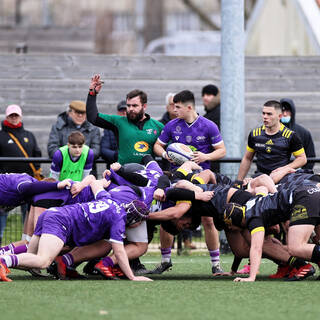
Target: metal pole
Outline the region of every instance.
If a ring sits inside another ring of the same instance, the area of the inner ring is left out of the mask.
[[[245,123],[244,100],[244,12],[244,0],[221,0],[221,19],[222,23],[221,38],[221,121],[222,123],[221,128],[223,139],[225,143],[227,152],[227,157],[241,157],[244,151],[244,127]],[[221,171],[232,178],[236,178],[239,166],[238,164],[224,163],[221,166]]]

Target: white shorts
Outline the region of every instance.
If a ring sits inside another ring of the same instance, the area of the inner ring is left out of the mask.
[[[126,228],[126,232],[127,240],[131,242],[137,242],[148,243],[148,241],[147,226],[146,221],[143,221],[138,227],[132,228]]]

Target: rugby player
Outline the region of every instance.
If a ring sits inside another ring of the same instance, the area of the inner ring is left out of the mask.
[[[126,253],[123,244],[123,236],[126,226],[135,227],[148,217],[148,211],[146,205],[139,201],[134,201],[127,205],[121,206],[110,198],[109,194],[104,190],[102,181],[95,181],[92,186],[96,201],[68,206],[61,208],[52,208],[43,212],[39,218],[35,232],[30,242],[28,252],[17,255],[6,255],[0,256],[0,277],[2,281],[11,281],[7,276],[10,267],[43,268],[48,267],[59,253],[65,244],[69,244],[81,246],[95,242],[104,238],[107,238],[113,251],[117,257],[120,266],[124,273],[130,280],[139,281],[148,281],[152,280],[145,277],[136,277],[131,271]]]

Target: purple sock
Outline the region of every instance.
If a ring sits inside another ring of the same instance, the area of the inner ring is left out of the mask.
[[[162,263],[163,262],[169,262],[171,259],[171,247],[169,248],[161,248]]]
[[[69,267],[69,266],[73,265],[74,261],[73,256],[69,253],[68,253],[64,255],[63,254],[62,259],[65,264],[65,265]]]
[[[15,247],[14,244],[9,244],[9,245],[1,247],[0,248],[0,255],[2,255],[6,253],[6,252],[13,253],[14,253],[13,251]]]
[[[28,247],[29,246],[25,244],[25,245],[18,246],[13,248],[13,252],[11,253],[15,254],[19,254],[27,252]]]
[[[109,266],[113,267],[114,265],[114,264],[111,258],[110,257],[106,257],[102,259],[102,261],[103,265],[107,267]]]
[[[211,261],[213,265],[217,263],[219,263],[220,259],[220,253],[219,249],[215,250],[209,250],[210,258],[211,256]]]
[[[18,265],[18,257],[15,255],[7,255],[2,258],[0,258],[0,261],[8,267],[8,268],[15,267]]]

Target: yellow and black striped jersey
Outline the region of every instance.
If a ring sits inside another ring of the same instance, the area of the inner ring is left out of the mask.
[[[301,141],[295,132],[289,129],[281,123],[280,130],[276,134],[272,135],[266,134],[264,125],[254,129],[249,133],[248,140],[247,151],[255,153],[257,160],[257,168],[259,172],[270,174],[275,169],[287,165],[290,161],[291,154],[297,156],[305,152]]]

